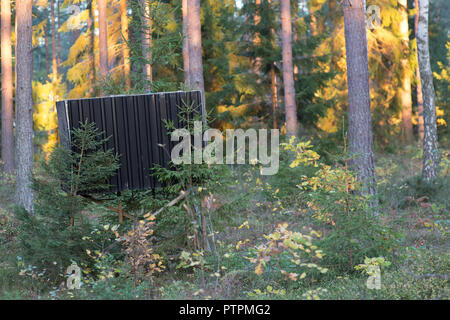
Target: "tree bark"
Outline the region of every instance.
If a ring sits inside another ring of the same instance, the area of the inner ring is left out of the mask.
[[[416,80],[417,101],[418,117],[418,133],[420,142],[423,144],[424,132],[423,105],[422,84],[421,80],[420,75],[419,65],[417,63],[415,72]],[[418,29],[419,11],[419,7],[418,0],[415,0],[415,6],[416,10],[415,19],[415,32],[416,42],[417,40]],[[417,55],[417,62],[418,60],[418,53]]]
[[[46,71],[47,79],[50,71],[49,66],[49,31],[48,14],[48,10],[46,16],[47,17],[47,21],[45,29],[45,41],[46,59]]]
[[[16,99],[16,119],[17,123],[16,158],[17,171],[16,182],[16,203],[25,207],[29,212],[33,212],[33,192],[30,179],[33,171],[33,112],[32,89],[33,63],[32,65],[32,0],[22,0],[16,2],[17,32],[17,39],[16,66],[17,70]]]
[[[275,66],[272,62],[270,72],[271,76],[272,106],[273,129],[277,129],[278,127],[277,115],[278,103],[278,95],[277,78],[275,70]]]
[[[429,50],[428,27],[429,5],[429,0],[419,0],[419,15],[417,35],[417,42],[419,62],[420,75],[422,82],[423,103],[424,123],[423,156],[423,167],[422,174],[424,179],[428,181],[434,180],[437,176],[439,156],[438,154],[435,97],[433,82],[433,78],[430,61]]]
[[[91,0],[88,5],[89,15],[88,25],[90,41],[89,52],[90,61],[92,74],[91,83],[91,96],[95,96],[95,90],[97,79],[96,63],[95,54],[95,20],[94,9],[95,11],[94,4],[93,0]]]
[[[128,90],[131,86],[130,71],[130,63],[129,59],[130,57],[128,43],[129,38],[128,33],[128,21],[127,4],[127,0],[120,0],[121,20],[121,30],[123,38],[123,67],[126,87]]]
[[[51,0],[50,11],[51,9],[51,19],[52,39],[52,75],[53,81],[56,81],[58,74],[57,67],[56,48],[56,44],[55,17],[55,13],[54,0]]]
[[[57,66],[59,67],[61,63],[61,36],[59,32],[57,32]],[[60,9],[60,0],[56,0],[57,2],[57,18],[58,22],[57,26],[59,27],[57,29],[58,31],[61,26],[61,22]]]
[[[107,0],[98,0],[97,4],[98,8],[99,33],[99,68],[100,74],[103,81],[108,75],[108,47],[107,16]],[[103,95],[103,92],[100,94]]]
[[[400,61],[401,69],[401,87],[399,91],[401,108],[402,108],[402,130],[403,136],[408,144],[413,142],[412,113],[411,79],[411,74],[409,64],[409,36],[408,23],[407,0],[398,0],[399,9],[401,18],[399,28],[403,48],[402,57]]]
[[[188,17],[189,25],[188,23],[189,46],[189,69],[191,73],[191,85],[193,89],[200,90],[202,94],[203,106],[205,105],[205,100],[204,79],[203,74],[202,53],[201,30],[200,7],[200,0],[188,0]]]
[[[371,117],[369,83],[368,54],[367,42],[365,0],[344,0],[343,5],[347,70],[348,94],[349,152],[353,158],[349,164],[358,172],[358,177],[364,184],[363,194],[376,194],[374,162],[372,128]]]
[[[257,80],[257,84],[261,84],[261,77],[260,73],[262,62],[262,61],[261,57],[255,55],[252,62],[252,73],[256,74]],[[255,28],[257,28],[261,21],[260,11],[261,9],[261,0],[256,0],[255,3],[256,7],[254,17],[254,24]],[[260,34],[259,32],[255,32],[253,39],[253,45],[255,49],[259,46],[260,46],[261,41]]]
[[[2,148],[1,152],[3,164],[3,169],[6,173],[11,174],[14,172],[14,143],[13,120],[13,84],[12,55],[11,32],[11,9],[10,0],[1,0],[1,61],[2,111]]]
[[[290,7],[290,0],[281,0],[281,11],[282,33],[282,48],[283,70],[284,100],[285,98],[286,126],[288,136],[297,136],[298,132],[297,109],[296,111],[295,93],[293,73],[292,50],[292,31]]]
[[[182,0],[182,11],[183,23],[182,27],[183,39],[183,46],[182,51],[183,55],[184,75],[185,86],[188,88],[191,86],[190,81],[189,57],[189,47],[188,26],[189,22],[188,17],[188,10],[187,6],[188,4],[188,0]]]
[[[146,62],[143,67],[143,70],[145,77],[149,84],[147,89],[151,91],[152,89],[151,84],[153,80],[152,63],[152,55],[151,51],[152,41],[152,30],[151,7],[151,1],[147,0],[141,0],[142,7],[144,11],[143,20],[142,41],[143,51],[144,57]]]

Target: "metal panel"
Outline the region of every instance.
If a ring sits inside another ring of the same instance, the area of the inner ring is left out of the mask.
[[[142,190],[156,187],[160,184],[150,174],[152,168],[157,164],[167,168],[170,160],[170,153],[175,144],[171,140],[164,124],[164,120],[171,121],[177,129],[186,125],[184,121],[180,121],[179,116],[180,109],[185,105],[192,105],[197,109],[193,112],[204,114],[204,108],[201,104],[202,99],[200,91],[183,92],[179,91],[144,95],[118,96],[60,101],[56,103],[61,142],[65,147],[70,148],[70,131],[80,126],[80,122],[87,120],[95,123],[98,129],[103,132],[105,137],[111,137],[103,146],[104,150],[111,149],[120,156],[120,167],[116,175],[110,179],[111,188],[109,192],[114,192],[126,190]]]

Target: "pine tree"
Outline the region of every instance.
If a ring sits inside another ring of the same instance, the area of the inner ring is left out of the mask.
[[[3,164],[3,170],[7,173],[11,174],[14,170],[14,142],[13,119],[13,83],[11,31],[11,11],[10,0],[1,0],[1,73],[2,103],[1,107],[2,111],[1,118],[2,116],[2,130],[1,134],[2,138],[1,143],[2,148],[1,153]]]
[[[108,179],[118,171],[118,157],[112,154],[111,150],[103,151],[102,145],[108,140],[103,138],[104,134],[97,129],[94,123],[85,122],[80,124],[79,128],[72,131],[71,142],[72,149],[66,149],[63,143],[55,147],[47,160],[43,159],[33,179],[33,189],[36,195],[35,214],[31,216],[22,211],[18,210],[18,217],[22,222],[19,232],[19,242],[24,259],[29,263],[47,271],[54,277],[61,273],[74,261],[80,263],[87,260],[86,247],[90,243],[83,240],[83,236],[89,236],[92,229],[89,222],[83,219],[82,212],[90,203],[79,195],[89,195],[102,192],[109,188]]]
[[[348,99],[349,151],[353,157],[352,164],[358,173],[358,177],[364,182],[365,188],[364,193],[372,195],[376,193],[375,184],[374,156],[373,151],[369,82],[368,53],[367,45],[366,24],[365,26],[366,16],[365,1],[361,0],[354,1],[345,0],[343,4],[345,33],[345,44],[347,60]]]
[[[292,30],[291,19],[290,0],[281,0],[281,10],[282,32],[282,45],[283,67],[283,79],[286,121],[287,132],[288,136],[297,136],[298,132],[297,110],[295,100],[295,93],[293,73],[292,52]]]
[[[17,78],[16,89],[16,121],[17,125],[16,134],[16,170],[17,174],[16,179],[16,201],[18,205],[24,206],[27,211],[33,212],[33,192],[29,181],[33,171],[33,112],[32,89],[33,66],[32,61],[32,0],[21,0],[16,3],[17,42],[16,61]]]

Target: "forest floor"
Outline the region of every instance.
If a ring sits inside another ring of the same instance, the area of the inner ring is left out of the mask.
[[[390,266],[381,266],[380,289],[369,289],[366,284],[369,274],[355,270],[356,261],[350,263],[345,259],[327,260],[327,272],[286,272],[297,268],[291,264],[297,256],[290,248],[307,247],[299,257],[312,264],[321,265],[321,259],[307,259],[317,249],[306,242],[291,246],[292,235],[286,229],[308,235],[314,229],[320,237],[327,237],[328,227],[320,227],[315,222],[310,203],[298,191],[299,179],[291,179],[296,173],[283,164],[278,175],[261,178],[251,166],[233,169],[225,191],[207,190],[212,197],[207,218],[210,250],[194,250],[191,243],[185,241],[183,229],[174,225],[178,220],[169,220],[170,210],[158,217],[155,232],[157,240],[152,248],[162,256],[165,270],[153,274],[151,281],[136,287],[129,274],[119,275],[116,282],[99,277],[95,278],[81,290],[64,290],[41,279],[38,271],[26,271],[18,262],[17,223],[11,209],[11,183],[2,179],[0,194],[0,299],[127,299],[131,298],[180,299],[450,299],[449,274],[450,267],[449,238],[450,218],[448,214],[449,203],[448,150],[444,150],[441,174],[435,187],[424,185],[419,178],[421,160],[416,149],[404,149],[397,154],[378,154],[376,158],[377,188],[380,203],[378,220],[395,236],[393,250],[384,258],[390,262]],[[262,248],[268,248],[281,236],[289,240],[266,256],[262,255]],[[258,270],[258,252],[262,258],[264,270]],[[128,200],[128,210],[132,213],[132,203]],[[327,244],[316,241],[320,249]],[[142,212],[142,208],[135,208],[135,212]],[[93,206],[91,211],[99,207]]]

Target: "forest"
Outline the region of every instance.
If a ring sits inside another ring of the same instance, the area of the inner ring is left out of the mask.
[[[0,0],[1,38],[0,241],[0,300],[450,300],[449,203],[450,136],[448,125],[450,109],[450,0]]]

